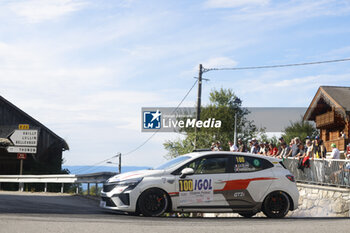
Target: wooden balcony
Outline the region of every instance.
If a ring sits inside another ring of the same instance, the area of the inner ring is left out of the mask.
[[[335,123],[335,113],[336,112],[332,111],[330,112],[329,112],[316,116],[316,126],[317,128],[321,128],[325,126],[331,125]]]
[[[346,146],[348,142],[348,140],[343,138],[339,138],[339,139],[327,141],[324,142],[324,144],[327,150],[327,152],[331,152],[332,151],[331,144],[334,143],[335,143],[337,147],[340,151],[344,151],[346,150]]]

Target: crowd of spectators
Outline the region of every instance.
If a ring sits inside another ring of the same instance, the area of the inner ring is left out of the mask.
[[[328,166],[330,168],[326,168],[322,160],[326,158],[329,159],[340,159],[340,152],[335,143],[331,144],[331,151],[330,156],[327,156],[327,151],[323,141],[318,135],[314,138],[307,137],[303,141],[298,137],[293,138],[288,145],[283,137],[278,138],[278,145],[270,142],[260,142],[254,138],[246,144],[242,139],[238,139],[237,147],[231,140],[228,143],[229,150],[233,152],[243,152],[261,155],[262,156],[269,156],[278,158],[283,160],[289,158],[293,158],[298,160],[297,168],[303,171],[306,168],[310,168],[310,160],[319,159],[314,161],[314,181],[324,183],[325,179],[329,179],[331,183],[338,184],[343,184],[350,185],[350,154],[347,154],[344,162],[333,163],[329,161]],[[212,143],[211,150],[215,151],[219,151],[223,150],[220,142]],[[329,176],[324,174],[328,174],[327,169],[329,170]]]
[[[327,152],[326,148],[322,139],[318,135],[313,139],[308,137],[302,142],[299,137],[294,137],[288,145],[282,136],[281,138],[280,136],[278,145],[270,142],[260,142],[255,138],[249,140],[247,146],[243,141],[240,137],[239,137],[237,146],[231,141],[227,142],[231,152],[248,152],[261,155],[274,157],[278,158],[283,159],[290,157],[298,159],[305,159],[303,158],[312,159],[316,158],[318,159],[322,159],[326,158]],[[331,155],[327,158],[334,159],[340,159],[340,152],[335,143],[331,144],[332,150]],[[211,150],[215,151],[219,151],[223,150],[220,142],[219,141],[215,143],[212,143]]]

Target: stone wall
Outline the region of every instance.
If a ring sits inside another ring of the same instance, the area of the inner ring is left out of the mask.
[[[298,187],[300,195],[299,202],[299,208],[294,211],[289,213],[288,216],[309,217],[349,217],[350,193],[350,189],[338,188],[334,187],[314,185],[302,184],[298,183]]]
[[[314,185],[304,184],[299,183],[297,184],[300,195],[299,202],[299,206],[297,210],[288,212],[287,217],[350,217],[349,209],[350,203],[350,189],[338,188],[334,187]],[[202,215],[205,217],[239,217],[239,215],[234,213],[206,213]],[[256,217],[265,217],[265,215],[261,212],[256,215]]]

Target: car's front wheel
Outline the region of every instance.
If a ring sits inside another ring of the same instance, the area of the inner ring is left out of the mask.
[[[169,201],[167,195],[163,190],[157,188],[153,188],[145,191],[141,194],[138,203],[138,209],[143,216],[149,216],[147,217],[154,216],[159,216],[163,214],[167,209],[169,205]]]
[[[288,196],[284,193],[280,191],[279,191],[269,194],[265,199],[263,205],[263,211],[266,216],[270,218],[282,218],[288,213],[290,206],[290,202]]]

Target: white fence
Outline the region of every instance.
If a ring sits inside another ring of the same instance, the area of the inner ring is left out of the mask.
[[[23,191],[24,187],[24,183],[45,183],[44,192],[48,192],[47,183],[61,183],[61,192],[63,193],[64,188],[64,184],[76,184],[76,193],[79,193],[79,184],[87,183],[88,196],[90,193],[90,185],[91,183],[95,184],[96,188],[96,196],[97,194],[97,188],[99,183],[103,183],[109,178],[117,174],[112,172],[102,172],[98,173],[94,173],[77,175],[67,174],[43,175],[0,175],[0,189],[1,187],[1,183],[19,183],[19,191]]]
[[[299,166],[299,159],[290,158],[283,160],[283,164],[292,172],[295,177],[296,181],[301,182],[313,184],[328,185],[333,186],[346,187],[350,188],[350,160],[336,159],[319,159],[309,160],[310,164],[308,165],[310,166],[303,169],[298,168]]]

